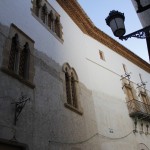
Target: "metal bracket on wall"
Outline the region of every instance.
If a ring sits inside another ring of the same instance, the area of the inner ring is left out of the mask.
[[[125,75],[121,75],[121,79],[119,80],[121,80],[125,79],[129,81],[129,85],[131,81],[130,80],[131,77],[130,76],[131,73],[129,73],[125,72]],[[123,89],[125,85],[123,85],[122,89]]]
[[[126,79],[130,80],[131,77],[130,76],[131,73],[127,73],[126,71],[125,75],[121,75],[121,79],[120,80]]]
[[[137,4],[138,9],[137,12],[137,13],[141,13],[141,12],[145,11],[150,8],[150,4],[145,6],[143,6],[141,5],[141,1],[139,0],[135,0]]]
[[[146,89],[146,83],[148,82],[142,82],[137,84],[137,88],[144,87],[142,88]]]
[[[19,100],[20,101],[16,102],[10,104],[15,104],[15,113],[14,124],[15,126],[18,120],[19,116],[21,113],[26,104],[26,102],[30,100],[31,99],[26,96],[24,96],[22,95],[19,99]]]

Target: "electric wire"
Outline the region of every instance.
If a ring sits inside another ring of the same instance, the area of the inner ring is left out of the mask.
[[[127,135],[120,137],[116,138],[108,137],[99,133],[99,135],[108,139],[112,140],[116,140],[123,139],[127,137],[131,134],[133,133],[133,129],[132,131],[127,134]]]
[[[86,142],[99,135],[98,134],[97,132],[96,134],[95,134],[89,138],[85,140],[76,142],[67,142],[53,141],[48,141],[51,143],[64,144],[70,145],[81,144]]]
[[[123,139],[127,137],[133,133],[133,131],[130,132],[126,135],[121,137],[115,138],[109,137],[99,133],[96,133],[90,137],[88,139],[76,142],[65,142],[55,141],[49,140],[50,143],[65,144],[68,145],[72,145],[81,144],[87,142],[97,136],[100,136],[106,138],[110,140],[118,140]]]

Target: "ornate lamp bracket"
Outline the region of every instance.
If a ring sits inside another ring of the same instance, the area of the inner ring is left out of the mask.
[[[23,96],[23,95],[19,98],[18,102],[11,103],[11,104],[15,104],[15,115],[14,120],[14,124],[15,126],[21,113],[26,104],[26,102],[30,100],[31,99],[26,96]]]
[[[144,38],[150,37],[150,33],[149,35],[150,30],[150,26],[148,26],[144,28],[136,31],[127,35],[119,37],[119,39],[123,40],[127,40],[129,38],[133,37],[141,39],[146,39]]]

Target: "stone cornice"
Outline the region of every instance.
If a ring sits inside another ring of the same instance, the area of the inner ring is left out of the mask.
[[[100,30],[95,26],[89,18],[81,7],[76,0],[56,0],[59,4],[67,13],[78,26],[82,31],[82,32],[86,34],[103,44],[110,48],[112,50],[116,52],[120,55],[124,57],[133,63],[140,67],[146,71],[150,73],[150,64],[145,61],[123,46],[116,41]]]

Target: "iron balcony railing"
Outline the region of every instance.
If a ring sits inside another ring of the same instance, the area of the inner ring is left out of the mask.
[[[150,120],[150,105],[144,103],[140,101],[134,99],[132,100],[131,100],[127,102],[127,106],[129,111],[129,115],[132,117],[139,117],[140,119],[140,117]]]

